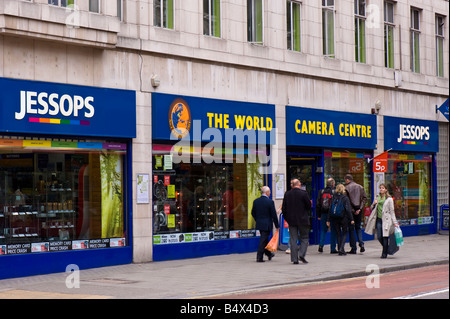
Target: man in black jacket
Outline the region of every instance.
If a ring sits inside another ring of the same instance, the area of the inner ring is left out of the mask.
[[[263,186],[261,190],[262,196],[254,200],[252,209],[251,213],[256,222],[256,227],[260,232],[260,241],[257,253],[257,262],[264,262],[263,256],[265,253],[270,261],[274,255],[273,253],[265,249],[269,241],[269,236],[274,224],[277,229],[279,229],[279,225],[275,207],[274,202],[269,198],[270,194],[270,188],[267,186]]]
[[[284,218],[289,225],[291,253],[291,262],[298,264],[299,258],[303,263],[307,263],[305,257],[309,241],[310,219],[309,213],[311,208],[311,201],[306,191],[301,189],[301,183],[298,179],[294,179],[291,181],[292,185],[292,189],[286,192],[283,200],[282,211]],[[298,237],[300,234],[300,248],[297,244]]]

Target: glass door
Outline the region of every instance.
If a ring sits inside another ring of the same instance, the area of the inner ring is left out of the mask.
[[[295,178],[299,179],[301,182],[301,188],[307,192],[312,203],[311,220],[310,240],[310,244],[315,244],[318,242],[319,230],[320,225],[319,225],[315,211],[316,199],[319,189],[319,183],[318,174],[316,174],[318,163],[318,158],[312,157],[292,156],[288,156],[287,163],[288,191],[290,188],[290,181]]]

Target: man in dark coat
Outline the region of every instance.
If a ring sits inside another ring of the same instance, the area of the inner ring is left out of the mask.
[[[270,194],[270,188],[267,186],[263,186],[261,190],[262,196],[254,200],[252,209],[251,213],[256,222],[256,227],[260,232],[260,241],[257,253],[257,262],[264,262],[263,256],[265,253],[270,261],[274,255],[273,253],[265,249],[269,241],[269,236],[274,224],[277,229],[279,229],[279,225],[275,207],[274,202],[269,198]]]
[[[298,179],[294,179],[291,181],[292,189],[286,192],[283,200],[282,211],[284,218],[289,225],[290,242],[291,250],[291,262],[298,264],[299,258],[303,263],[307,263],[305,257],[309,241],[310,219],[309,212],[311,208],[311,201],[306,191],[301,189],[301,183]],[[296,244],[300,235],[300,247]]]

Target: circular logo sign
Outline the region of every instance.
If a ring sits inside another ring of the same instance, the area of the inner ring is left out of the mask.
[[[180,99],[176,99],[171,105],[169,109],[169,126],[172,133],[176,138],[181,139],[188,135],[191,125],[191,113],[188,104],[184,100]]]

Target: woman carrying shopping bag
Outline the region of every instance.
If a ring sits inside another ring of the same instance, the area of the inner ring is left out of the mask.
[[[366,225],[365,232],[370,235],[373,235],[376,228],[377,232],[377,237],[379,241],[383,248],[381,258],[387,258],[389,245],[389,236],[394,233],[395,228],[393,227],[398,227],[398,223],[395,216],[393,199],[389,194],[387,189],[384,184],[380,184],[379,189],[379,193],[378,197],[371,206],[372,210],[371,214]]]

